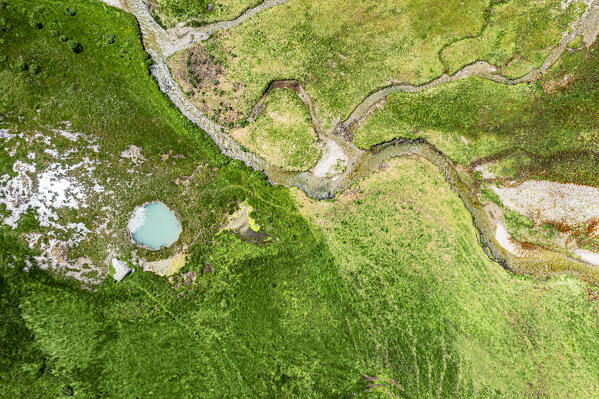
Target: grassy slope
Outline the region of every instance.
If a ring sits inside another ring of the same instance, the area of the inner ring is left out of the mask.
[[[490,262],[478,247],[470,216],[436,170],[429,163],[410,160],[393,160],[384,172],[379,172],[340,195],[336,201],[315,203],[300,196],[303,206],[302,210],[325,235],[328,244],[340,267],[340,282],[348,291],[344,301],[356,348],[366,362],[365,372],[384,384],[382,390],[402,394],[391,380],[403,386],[408,397],[472,397],[476,393],[481,397],[592,397],[598,393],[597,376],[599,371],[594,365],[599,335],[591,306],[587,300],[583,285],[570,277],[542,283],[512,276],[496,264]]]
[[[270,163],[286,170],[306,170],[315,164],[319,158],[320,152],[316,144],[317,137],[312,126],[312,121],[308,110],[296,93],[289,89],[277,89],[270,93],[263,105],[264,109],[258,116],[254,122],[244,128],[231,132],[234,138],[243,145],[247,146],[250,150],[265,158]]]
[[[344,119],[359,102],[375,89],[397,82],[421,84],[478,58],[487,58],[504,65],[512,58],[517,58],[508,66],[516,73],[537,64],[549,45],[559,40],[561,32],[576,13],[573,6],[562,11],[560,1],[530,2],[519,1],[502,6],[489,1],[446,2],[442,3],[427,1],[408,2],[363,0],[349,3],[341,1],[310,2],[292,1],[286,5],[274,8],[248,23],[215,36],[210,41],[198,45],[191,51],[212,53],[224,66],[224,74],[219,78],[218,99],[245,116],[271,80],[296,78],[303,82],[318,108],[320,120],[326,128],[336,118]],[[238,82],[245,84],[245,90],[239,92],[233,89]],[[208,112],[218,118],[218,107]],[[482,44],[478,47],[468,43],[473,40]]]
[[[463,37],[473,28],[480,29],[483,23],[483,12],[488,2],[484,0],[470,0],[462,3],[448,2],[441,8],[436,1],[423,0],[417,2],[364,0],[359,2],[333,1],[291,1],[285,5],[275,7],[239,27],[219,33],[207,42],[198,45],[193,51],[208,51],[224,64],[225,74],[219,79],[220,99],[226,104],[246,115],[272,79],[298,79],[305,83],[308,94],[315,100],[320,118],[326,128],[334,117],[344,118],[369,92],[394,80],[421,83],[440,75],[444,71],[436,53],[450,41]],[[237,83],[243,83],[246,89],[239,93],[233,89]]]
[[[160,22],[160,23],[169,27],[173,26],[180,22],[196,24],[203,24],[225,20],[233,19],[240,15],[243,11],[260,3],[262,0],[221,0],[217,1],[203,0],[152,0],[154,14]],[[208,4],[212,4],[214,8],[213,11],[208,11]]]
[[[17,231],[1,227],[0,397],[54,397],[73,394],[77,397],[347,397],[366,388],[362,374],[394,378],[410,392],[430,397],[437,387],[429,387],[427,377],[437,386],[443,374],[442,396],[450,396],[459,380],[458,391],[467,394],[476,389],[487,396],[520,397],[528,393],[528,379],[537,387],[543,380],[533,372],[549,370],[550,393],[563,384],[565,394],[593,396],[597,372],[590,367],[597,354],[595,321],[578,284],[570,280],[541,284],[551,289],[534,291],[532,281],[514,278],[486,260],[477,245],[466,211],[433,172],[407,166],[405,178],[422,182],[422,186],[392,180],[356,210],[356,219],[341,208],[323,227],[325,238],[296,209],[287,189],[267,185],[264,177],[222,157],[206,135],[186,122],[161,94],[147,72],[134,18],[94,2],[44,1],[48,21],[62,24],[62,30],[83,44],[84,52],[77,55],[64,51],[64,45],[50,35],[50,26],[34,31],[19,15],[30,3],[14,0],[1,15],[18,22],[12,32],[21,40],[3,42],[2,52],[9,55],[8,67],[1,65],[1,112],[8,122],[26,129],[71,120],[75,129],[99,136],[106,155],[120,151],[131,142],[143,147],[145,156],[156,160],[155,173],[171,178],[185,172],[156,161],[166,148],[188,155],[189,165],[209,163],[210,167],[194,193],[202,199],[196,207],[203,212],[196,222],[205,231],[191,251],[190,268],[200,275],[195,285],[177,287],[150,273],[137,271],[119,284],[107,280],[93,293],[43,272],[20,273],[29,252]],[[244,198],[255,207],[257,220],[274,239],[274,244],[255,246],[227,233],[213,240],[211,225]],[[146,178],[133,185],[127,200],[140,200],[168,180]],[[41,64],[42,74],[14,73],[10,67],[20,55]],[[98,46],[93,26],[116,33],[117,48]],[[385,209],[385,190],[394,194],[399,187],[412,194]],[[573,362],[568,381],[563,381],[565,369],[554,368],[559,348],[563,359]],[[490,347],[498,353],[481,362],[476,354]],[[469,339],[462,338],[445,319],[464,329]],[[172,190],[172,199],[184,204],[189,198]],[[64,6],[76,7],[76,17],[64,16]],[[412,209],[424,205],[421,224]],[[413,352],[417,355],[419,373],[412,372]],[[532,348],[518,334],[526,329]],[[445,217],[449,233],[436,223]],[[113,177],[129,182],[117,168]],[[201,274],[207,261],[214,272]],[[494,317],[503,323],[500,329],[493,328]],[[454,265],[456,272],[447,273],[447,264]],[[510,368],[497,364],[507,358]],[[513,377],[523,372],[527,381]],[[472,351],[457,351],[471,344]],[[395,223],[395,214],[405,223]],[[423,202],[412,202],[420,194]]]
[[[147,68],[147,57],[142,48],[136,20],[95,1],[75,2],[43,2],[35,17],[43,23],[43,29],[36,29],[29,25],[33,7],[28,3],[13,1],[0,12],[13,28],[0,34],[4,40],[0,50],[8,59],[0,65],[0,109],[4,125],[23,132],[38,130],[47,133],[49,128],[58,128],[63,120],[71,122],[73,130],[97,138],[100,150],[98,154],[76,151],[73,164],[86,156],[100,162],[95,172],[104,188],[115,190],[115,199],[103,204],[92,198],[89,207],[69,216],[70,222],[83,222],[91,229],[100,223],[104,205],[110,207],[113,213],[110,226],[117,235],[110,237],[102,231],[92,235],[81,250],[91,256],[93,261],[103,263],[109,249],[113,249],[121,256],[128,258],[133,247],[127,238],[125,226],[133,208],[145,202],[160,199],[166,202],[185,220],[181,244],[211,242],[211,233],[218,230],[220,222],[236,200],[226,190],[227,161],[200,129],[192,126],[165,98],[156,88]],[[2,173],[12,173],[12,165],[17,158],[24,159],[29,151],[35,152],[39,170],[47,166],[43,153],[44,146],[28,147],[22,146],[14,159],[3,152]],[[139,146],[146,160],[133,173],[131,164],[118,157],[130,145]],[[193,174],[190,184],[202,186],[203,190],[187,190],[175,184],[174,180]],[[60,39],[61,34],[83,44],[83,53],[75,54]],[[17,72],[15,66],[20,60],[41,66],[38,75],[29,71]],[[181,247],[152,254],[143,250],[141,256],[164,257]],[[161,161],[161,156],[168,152],[185,156],[176,160]],[[78,145],[62,140],[62,150],[79,149]],[[65,15],[65,5],[77,10],[74,16]],[[108,44],[107,35],[114,35],[114,43]]]
[[[598,44],[588,50],[566,55],[541,82],[529,85],[505,86],[476,78],[460,81],[417,94],[395,94],[388,97],[385,108],[376,112],[354,133],[356,145],[363,148],[396,137],[426,137],[457,162],[467,164],[477,157],[488,156],[502,151],[517,149],[524,152],[513,155],[519,162],[509,162],[509,177],[538,176],[549,179],[595,185],[599,184],[596,164],[592,154],[598,147],[599,120],[597,112],[599,101],[596,88],[599,67]]]
[[[505,76],[514,77],[522,76],[531,69],[541,65],[548,53],[550,48],[556,45],[561,37],[561,33],[567,30],[568,23],[582,14],[585,6],[580,2],[576,2],[571,6],[563,9],[559,2],[546,1],[532,2],[525,0],[515,0],[503,1],[496,1],[492,11],[489,15],[489,22],[485,29],[479,35],[456,42],[444,49],[441,55],[450,73],[454,73],[463,66],[478,60],[485,60],[499,67]]]
[[[201,275],[206,261],[215,269],[190,290],[177,289],[165,280],[138,270],[120,286],[108,280],[93,294],[81,290],[76,283],[55,280],[43,273],[19,273],[8,264],[21,268],[28,251],[20,236],[27,229],[22,226],[14,232],[2,227],[2,254],[9,254],[2,259],[2,363],[0,397],[52,397],[73,390],[77,396],[143,397],[180,395],[213,397],[246,395],[262,396],[343,394],[359,378],[344,330],[339,324],[341,308],[334,290],[328,290],[335,265],[321,266],[319,260],[328,258],[326,247],[312,237],[302,218],[297,214],[286,190],[269,186],[263,176],[224,158],[206,135],[188,123],[159,91],[149,74],[134,18],[95,1],[44,1],[40,13],[43,30],[29,26],[30,3],[14,0],[0,11],[13,27],[3,34],[2,53],[9,56],[0,71],[0,102],[4,125],[26,130],[57,126],[62,120],[72,121],[73,130],[97,136],[107,160],[131,144],[141,146],[149,165],[139,176],[131,175],[116,161],[103,171],[106,176],[129,185],[122,193],[124,203],[108,204],[122,212],[123,220],[117,220],[117,246],[127,242],[124,228],[130,205],[161,195],[174,202],[190,232],[190,268]],[[213,240],[221,219],[242,200],[248,198],[265,230],[279,239],[276,244],[256,247],[228,234]],[[206,164],[188,194],[175,187],[171,180]],[[82,43],[84,52],[75,55],[53,33],[54,29]],[[20,58],[41,65],[41,73],[17,72],[12,68]],[[175,165],[159,159],[168,150],[187,156]],[[116,34],[114,45],[104,45],[104,33]],[[14,160],[3,151],[2,161],[7,170]],[[66,6],[76,8],[76,16],[65,15]]]

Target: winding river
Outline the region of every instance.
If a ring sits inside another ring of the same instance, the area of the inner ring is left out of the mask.
[[[234,20],[215,23],[199,28],[181,28],[168,32],[157,24],[144,0],[121,0],[121,7],[136,17],[140,27],[145,48],[154,61],[152,72],[160,88],[186,117],[206,131],[225,155],[240,160],[250,167],[264,172],[270,183],[298,187],[313,199],[327,199],[344,190],[355,181],[372,173],[383,163],[394,157],[413,155],[426,159],[437,167],[470,212],[479,236],[479,242],[489,257],[514,272],[542,274],[548,262],[555,266],[552,270],[561,270],[577,275],[592,274],[598,281],[596,268],[557,252],[538,247],[529,250],[526,257],[517,256],[500,245],[496,238],[497,224],[469,186],[462,181],[455,164],[426,140],[395,140],[375,146],[368,151],[362,151],[343,138],[354,124],[364,119],[375,104],[390,94],[397,92],[418,92],[449,82],[475,76],[503,84],[529,83],[539,79],[559,58],[568,45],[576,36],[581,35],[586,44],[594,43],[599,33],[599,0],[590,0],[584,14],[571,25],[571,29],[563,35],[559,43],[549,53],[542,65],[519,79],[509,79],[496,73],[498,68],[482,60],[464,67],[453,75],[445,74],[422,86],[402,85],[393,85],[374,91],[358,105],[346,120],[339,123],[328,134],[317,129],[320,141],[324,144],[322,159],[313,169],[303,172],[287,172],[273,166],[257,155],[246,151],[228,135],[226,128],[215,123],[190,102],[173,78],[167,65],[167,57],[196,43],[205,40],[218,31],[239,25],[256,14],[269,8],[285,3],[289,0],[267,0],[250,9]],[[342,170],[334,170],[330,167],[339,159],[346,165]]]

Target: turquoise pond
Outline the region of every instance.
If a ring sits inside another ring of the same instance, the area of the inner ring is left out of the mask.
[[[128,228],[133,238],[136,242],[146,246],[153,250],[157,250],[163,247],[167,247],[173,244],[178,239],[182,229],[181,225],[174,213],[164,204],[160,202],[153,202],[140,207],[136,208],[128,224]]]

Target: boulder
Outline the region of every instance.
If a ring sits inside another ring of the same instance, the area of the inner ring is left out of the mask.
[[[127,264],[127,263],[116,258],[113,258],[111,262],[112,266],[114,270],[113,277],[116,281],[120,281],[126,276],[130,273],[132,272],[132,270]]]

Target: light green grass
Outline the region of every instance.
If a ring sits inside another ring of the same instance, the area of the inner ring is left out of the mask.
[[[189,23],[193,25],[202,25],[208,23],[233,19],[237,17],[247,9],[255,6],[263,0],[157,0],[151,0],[154,17],[158,19],[161,24],[167,27],[171,27],[180,22]],[[208,12],[208,4],[213,4],[213,10]]]
[[[599,64],[598,47],[595,43],[589,50],[565,54],[560,62],[553,67],[551,72],[535,84],[508,86],[474,77],[444,85],[417,94],[401,93],[388,96],[384,109],[373,112],[354,132],[354,142],[358,147],[367,148],[377,143],[400,137],[422,137],[428,139],[453,160],[462,164],[468,164],[477,158],[500,154],[499,159],[506,168],[496,171],[515,178],[525,177],[593,185],[599,184],[597,166],[593,159],[599,143],[597,125],[599,98],[595,83]]]
[[[253,152],[263,157],[270,163],[285,170],[307,170],[316,163],[320,155],[320,151],[316,143],[317,137],[312,125],[312,121],[308,110],[296,93],[290,89],[276,89],[269,94],[263,105],[263,109],[254,121],[246,127],[231,132],[232,136],[243,145],[247,147]]]
[[[479,60],[485,60],[501,68],[501,73],[509,77],[519,77],[524,75],[532,69],[541,65],[551,48],[556,45],[572,20],[581,16],[585,6],[582,2],[574,2],[567,7],[561,8],[564,2],[555,0],[534,1],[520,0],[497,1],[489,15],[488,24],[480,35],[455,42],[443,50],[441,56],[448,68],[448,72],[453,74],[463,66]]]
[[[303,211],[325,236],[329,247],[339,265],[340,282],[347,290],[345,298],[348,321],[356,348],[365,360],[365,373],[376,378],[383,386],[375,390],[413,397],[489,397],[518,398],[538,395],[551,398],[594,397],[598,391],[597,376],[599,372],[593,359],[597,352],[597,318],[581,283],[569,277],[542,282],[515,277],[488,259],[478,246],[470,215],[433,166],[425,162],[410,160],[393,160],[385,171],[375,174],[339,196],[336,201],[316,203],[303,199]],[[403,392],[391,380],[405,388]]]
[[[460,3],[447,1],[441,7],[437,1],[379,1],[365,0],[349,2],[339,0],[327,1],[310,1],[292,0],[284,5],[274,7],[240,26],[217,34],[207,42],[199,44],[190,51],[208,52],[221,62],[224,72],[219,81],[217,93],[219,100],[246,116],[271,80],[282,79],[297,79],[304,83],[307,91],[316,104],[319,119],[326,130],[334,117],[344,119],[358,103],[372,91],[393,81],[402,82],[422,83],[441,75],[443,68],[437,54],[444,45],[482,26],[487,0],[470,0]],[[240,82],[246,87],[243,91],[232,90]],[[216,108],[209,110],[209,114],[218,118]]]
[[[519,1],[504,4],[480,0],[461,2],[440,2],[425,1],[409,2],[360,0],[349,3],[335,0],[324,2],[292,0],[285,5],[276,7],[235,28],[223,32],[187,51],[211,54],[222,69],[215,92],[205,90],[201,97],[192,97],[199,105],[211,101],[216,104],[205,111],[215,118],[220,119],[221,102],[246,116],[271,80],[296,78],[301,81],[317,106],[319,119],[326,130],[335,119],[344,119],[371,91],[395,83],[423,84],[439,76],[445,71],[455,72],[458,68],[478,59],[485,59],[506,67],[504,72],[509,75],[523,74],[542,61],[551,45],[556,44],[568,23],[581,14],[577,3],[562,11],[560,1],[529,2]],[[240,82],[245,86],[243,91],[234,90]]]

